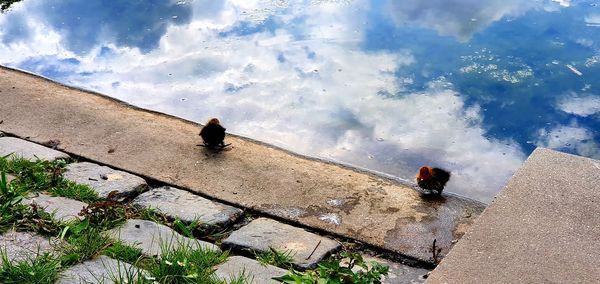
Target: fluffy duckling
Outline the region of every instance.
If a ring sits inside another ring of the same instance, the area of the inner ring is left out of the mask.
[[[220,121],[216,118],[211,118],[205,126],[201,130],[199,135],[202,137],[203,141],[205,147],[215,149],[219,148],[223,148],[227,146],[224,142],[225,134],[225,127],[221,126]]]
[[[427,166],[422,166],[416,176],[416,180],[419,187],[430,191],[435,190],[441,195],[443,189],[445,185],[448,181],[450,177],[450,172],[439,168],[434,168]]]

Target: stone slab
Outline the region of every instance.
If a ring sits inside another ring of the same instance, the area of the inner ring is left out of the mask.
[[[12,154],[11,157],[21,157],[30,160],[34,160],[38,159],[45,160],[69,159],[69,155],[65,153],[42,146],[25,140],[12,137],[0,137],[0,156],[4,156]]]
[[[369,262],[376,262],[385,266],[389,267],[388,275],[382,277],[381,284],[416,284],[423,283],[427,280],[427,275],[430,271],[426,269],[418,268],[413,267],[399,263],[392,262],[387,260],[375,257],[367,256],[363,256],[363,260]],[[364,271],[364,269],[355,265],[352,270],[356,272],[360,271]],[[348,266],[348,260],[342,260],[340,265]]]
[[[50,240],[34,233],[24,232],[17,232],[11,230],[0,236],[0,249],[6,252],[8,258],[12,263],[16,262],[25,261],[33,259],[37,256],[46,252],[54,252],[54,247]],[[2,259],[0,257],[0,264],[2,263]]]
[[[178,218],[185,222],[189,223],[198,220],[203,224],[210,226],[215,226],[224,227],[234,222],[242,215],[243,211],[237,208],[212,201],[189,192],[176,188],[165,186],[166,187],[155,188],[140,195],[133,200],[133,203],[145,207],[153,208],[157,209],[172,219]]]
[[[240,256],[232,256],[227,259],[227,261],[215,267],[215,274],[218,278],[226,283],[231,283],[230,279],[234,279],[243,273],[247,276],[248,284],[279,283],[281,282],[273,280],[272,278],[282,276],[288,273],[288,271],[284,269],[270,265],[263,265],[255,260]]]
[[[143,254],[151,256],[159,256],[161,252],[161,247],[165,246],[174,249],[180,246],[189,246],[195,249],[200,249],[220,251],[219,247],[207,242],[185,237],[179,234],[167,226],[150,221],[134,219],[129,219],[123,226],[107,231],[109,236],[117,240],[121,240],[128,245],[141,248]]]
[[[225,246],[235,248],[248,249],[257,252],[263,252],[268,251],[272,248],[281,251],[290,251],[294,260],[294,264],[303,269],[316,267],[317,263],[330,253],[340,248],[340,244],[335,241],[306,231],[302,229],[265,218],[259,218],[254,220],[247,225],[234,232],[226,239],[221,243]]]
[[[102,255],[92,260],[89,260],[71,267],[62,272],[56,284],[77,284],[84,283],[107,284],[118,283],[114,280],[127,280],[120,283],[138,283],[133,281],[139,277],[145,277],[146,272],[127,263],[110,258]]]
[[[374,174],[322,161],[307,158],[249,139],[229,134],[226,139],[232,150],[215,153],[196,146],[199,142],[199,124],[170,116],[142,110],[104,96],[67,87],[24,73],[0,67],[0,91],[14,95],[3,97],[0,112],[5,123],[0,124],[0,130],[21,137],[29,137],[38,143],[58,138],[64,151],[179,187],[189,189],[236,205],[241,208],[248,208],[341,235],[423,260],[431,262],[430,246],[435,238],[444,255],[484,208],[484,204],[448,194],[437,200],[426,200],[416,191],[410,187]],[[194,117],[211,117],[208,109],[200,109],[194,112]]]
[[[41,208],[46,212],[50,213],[54,213],[55,220],[65,222],[84,219],[79,214],[83,208],[89,206],[86,203],[72,199],[63,197],[56,197],[40,193],[36,196],[32,196],[24,200],[23,199],[23,203],[28,205],[34,203]]]
[[[467,233],[428,278],[427,283],[435,284],[440,283],[600,283],[600,258],[598,254],[600,247],[600,161],[566,154],[546,149],[538,148],[531,155]]]
[[[87,162],[68,164],[64,174],[64,178],[80,184],[84,184],[88,185],[96,191],[101,198],[106,198],[110,192],[115,191],[119,193],[114,197],[127,197],[144,191],[147,187],[147,183],[143,178],[121,171],[110,168],[109,167]]]

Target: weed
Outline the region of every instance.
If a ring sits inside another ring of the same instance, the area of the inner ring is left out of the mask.
[[[85,220],[89,222],[90,225],[101,230],[111,229],[120,225],[124,223],[127,219],[127,213],[128,207],[116,201],[112,200],[107,200],[94,203],[89,205],[82,210],[79,215],[85,218]]]
[[[284,276],[273,278],[284,283],[298,283],[302,284],[325,283],[344,283],[367,284],[377,284],[381,283],[381,277],[387,275],[389,268],[376,262],[365,262],[360,254],[348,252],[344,252],[340,255],[349,259],[348,265],[340,265],[340,260],[335,258],[318,264],[317,270],[308,270],[304,272],[292,271]],[[360,268],[357,272],[351,270],[356,266]]]
[[[111,258],[126,262],[131,264],[135,264],[137,262],[142,259],[142,249],[134,247],[127,245],[120,241],[117,242],[110,246],[104,253]]]
[[[289,250],[284,251],[280,251],[270,247],[268,251],[267,251],[256,254],[256,260],[261,263],[267,265],[272,265],[287,268],[291,268],[294,261],[293,256],[293,251]]]
[[[0,251],[0,256],[2,260],[2,265],[0,269],[0,283],[38,283],[42,284],[46,283],[50,284],[55,282],[58,277],[58,271],[60,267],[60,262],[55,257],[48,253],[46,253],[39,255],[34,259],[14,263],[9,260],[5,251]]]
[[[20,204],[24,197],[23,198],[24,193],[18,190],[11,184],[7,183],[6,174],[3,170],[0,173],[0,233],[5,232],[15,221],[19,220],[21,216],[25,214],[27,206]]]
[[[17,157],[11,157],[5,156],[0,158],[0,170],[14,175],[18,178],[13,182],[14,187],[21,192],[33,192],[46,191],[56,196],[61,196],[89,203],[100,200],[96,192],[88,186],[74,183],[63,178],[63,173],[67,162],[63,160],[50,161],[42,160],[32,161]]]
[[[222,283],[214,276],[212,267],[223,262],[228,256],[228,252],[219,252],[208,249],[200,248],[196,249],[189,245],[184,245],[174,248],[164,243],[161,247],[161,256],[152,265],[147,268],[159,283]]]
[[[243,269],[240,274],[239,274],[235,277],[230,278],[229,281],[230,282],[223,282],[226,284],[240,284],[253,283],[254,278],[251,274],[247,273],[245,269]]]
[[[70,264],[80,262],[91,258],[102,253],[105,249],[111,245],[111,241],[109,237],[104,234],[99,230],[91,226],[88,220],[83,220],[85,221],[72,223],[64,228],[60,236],[67,241],[67,245],[65,245],[64,250],[66,257],[62,260]]]
[[[86,185],[81,184],[77,184],[71,181],[66,180],[62,180],[58,185],[47,190],[53,195],[56,196],[60,196],[77,200],[88,203],[98,202],[100,199],[97,193],[93,189]]]
[[[59,222],[55,221],[54,214],[46,212],[41,208],[38,207],[36,203],[30,204],[28,210],[20,211],[19,219],[15,222],[15,226],[18,230],[25,231],[32,231],[37,232],[43,235],[50,236],[56,236],[61,230],[61,226]]]
[[[201,225],[201,221],[197,220],[192,221],[190,224],[186,224],[178,218],[176,218],[173,222],[173,223],[172,227],[178,232],[187,237],[192,238],[194,237],[194,231],[200,227]]]

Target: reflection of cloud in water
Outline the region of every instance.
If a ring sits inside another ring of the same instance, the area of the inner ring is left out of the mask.
[[[486,201],[502,186],[524,158],[518,147],[511,141],[495,141],[486,139],[481,124],[481,115],[477,106],[467,107],[459,95],[448,89],[449,85],[441,81],[434,84],[425,93],[401,94],[402,88],[395,74],[396,69],[415,62],[409,53],[365,53],[351,46],[341,46],[335,43],[305,42],[295,43],[290,35],[281,30],[275,35],[265,33],[234,39],[211,38],[210,34],[192,39],[186,33],[196,33],[183,27],[177,27],[169,32],[180,34],[164,39],[159,50],[154,51],[151,60],[128,62],[117,58],[129,58],[129,50],[120,48],[115,60],[122,62],[111,73],[91,78],[79,78],[81,85],[96,86],[99,91],[114,94],[128,101],[198,121],[204,121],[211,116],[221,116],[230,131],[305,153],[333,159],[412,179],[415,169],[424,162],[449,168],[455,173],[447,189]],[[199,53],[190,53],[203,41],[210,41],[215,47]],[[313,55],[307,60],[306,44],[310,44]],[[162,63],[167,57],[175,59]]]
[[[144,52],[148,52],[156,47],[160,39],[165,33],[169,24],[184,24],[189,22],[191,17],[191,7],[187,4],[179,5],[174,1],[153,1],[149,3],[143,0],[127,1],[111,1],[110,6],[101,0],[89,0],[85,1],[73,0],[62,0],[60,1],[43,1],[37,11],[43,13],[42,19],[55,29],[60,31],[64,45],[70,50],[77,53],[86,53],[96,46],[107,41],[112,42],[119,46],[137,47]]]
[[[203,14],[186,25],[166,25],[174,19],[163,19],[152,13],[141,23],[154,23],[152,31],[135,38],[120,38],[129,22],[107,24],[114,30],[92,32],[98,25],[85,20],[79,30],[56,27],[57,15],[48,20],[61,36],[42,27],[32,29],[32,45],[23,51],[20,46],[0,46],[1,60],[24,64],[34,59],[23,60],[28,55],[58,54],[54,60],[39,56],[35,65],[44,70],[61,60],[77,59],[77,64],[68,65],[70,74],[63,72],[59,74],[62,81],[103,92],[135,104],[202,122],[212,116],[221,117],[228,130],[307,154],[321,156],[411,179],[421,163],[445,167],[454,172],[447,189],[485,201],[492,197],[524,159],[524,155],[513,141],[486,140],[479,106],[465,104],[465,99],[454,91],[451,85],[442,79],[435,81],[423,93],[404,93],[403,82],[410,81],[397,77],[397,71],[408,65],[415,64],[413,56],[407,51],[383,52],[367,52],[360,49],[358,25],[365,16],[361,12],[314,5],[290,17],[307,20],[305,24],[290,31],[283,27],[269,31],[257,31],[246,35],[222,37],[219,33],[236,26],[238,22],[237,6],[230,3],[207,6],[212,12]],[[91,37],[90,42],[78,43],[78,33]],[[244,9],[252,10],[252,3],[244,1]],[[101,10],[95,20],[107,16]],[[77,55],[71,49],[87,52]],[[337,24],[327,25],[333,18]],[[194,12],[201,6],[194,4]]]
[[[573,122],[569,125],[562,125],[549,129],[539,129],[539,139],[536,143],[537,146],[544,147],[566,151],[573,152],[583,156],[590,157],[596,159],[600,159],[600,145],[594,141],[594,133],[589,129],[579,126],[576,122]]]
[[[489,0],[485,1],[477,0],[457,0],[453,1],[441,0],[417,1],[400,1],[388,0],[388,10],[389,16],[397,22],[395,23],[402,25],[406,23],[415,24],[419,26],[436,30],[441,35],[454,36],[462,40],[467,40],[476,32],[501,19],[506,16],[517,16],[523,13],[535,5],[534,1],[526,0]]]
[[[561,98],[558,104],[558,108],[563,111],[567,113],[574,114],[582,117],[586,117],[597,114],[600,114],[600,96],[588,95],[582,95],[570,94],[572,95]]]

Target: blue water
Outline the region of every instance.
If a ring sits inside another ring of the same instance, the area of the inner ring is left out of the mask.
[[[0,15],[0,64],[23,69],[68,84],[97,91],[139,106],[202,122],[211,117],[219,117],[229,131],[277,145],[300,153],[338,161],[386,173],[410,181],[419,166],[426,164],[447,168],[454,173],[447,190],[487,202],[497,193],[535,147],[547,147],[600,160],[600,1],[467,0],[393,1],[389,0],[289,1],[281,0],[177,1],[23,0]]]

